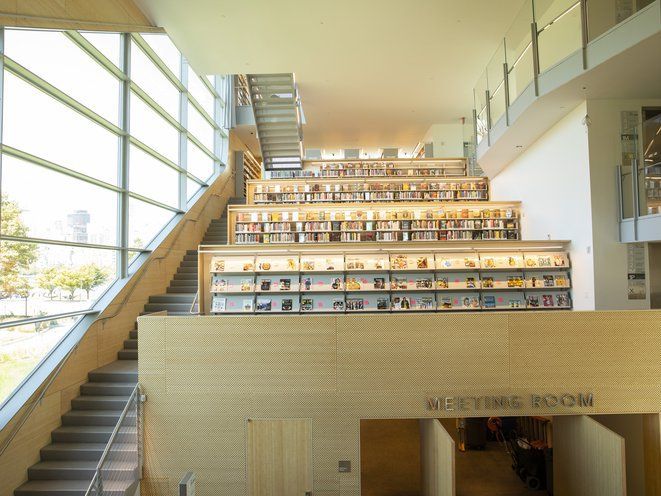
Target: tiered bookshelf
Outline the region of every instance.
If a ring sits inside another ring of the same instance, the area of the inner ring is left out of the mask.
[[[266,171],[264,179],[285,179],[313,177],[328,178],[403,177],[459,177],[467,175],[467,164],[464,158],[454,159],[381,159],[304,161],[301,169],[295,170],[288,170]]]
[[[392,177],[392,178],[338,179],[312,179],[257,180],[247,182],[247,204],[262,205],[266,204],[341,203],[404,202],[418,202],[441,201],[445,202],[468,201],[489,201],[488,180],[480,177],[474,178],[470,177],[437,179],[427,178]]]
[[[331,249],[289,247],[285,250],[261,249],[256,253],[247,249],[200,247],[201,302],[204,312],[218,314],[251,313],[307,313],[538,310],[571,309],[571,267],[565,242],[514,242],[478,242],[473,245],[464,244],[455,250],[440,249],[432,243],[400,243],[395,248],[370,251],[346,249],[336,245]]]
[[[332,205],[300,205],[294,206],[272,205],[229,206],[228,238],[231,244],[249,244],[330,243],[334,242],[347,243],[414,241],[503,240],[520,240],[519,202],[457,203],[448,205],[439,203],[387,203]]]

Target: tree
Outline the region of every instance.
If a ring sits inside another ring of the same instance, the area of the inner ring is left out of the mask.
[[[75,298],[75,291],[81,287],[80,274],[75,268],[59,267],[57,273],[57,275],[55,279],[56,285],[69,293],[69,299],[72,300]]]
[[[27,279],[21,276],[20,280],[16,286],[15,291],[15,295],[20,297],[24,299],[25,307],[25,316],[28,317],[28,301],[32,287],[31,282]]]
[[[0,299],[8,298],[21,292],[21,281],[20,272],[28,270],[31,264],[37,260],[38,246],[31,243],[8,241],[0,241]],[[1,214],[0,225],[0,231],[4,236],[27,237],[29,230],[21,218],[21,210],[16,202],[8,199],[7,195],[1,195],[0,200],[0,210]]]
[[[80,267],[77,272],[80,288],[86,291],[87,299],[89,300],[91,290],[101,285],[106,282],[109,276],[107,270],[94,264],[88,264]]]
[[[40,274],[37,277],[37,281],[38,287],[43,289],[48,292],[49,299],[52,300],[54,295],[55,290],[58,288],[57,282],[58,268],[56,267],[49,267],[42,270]]]

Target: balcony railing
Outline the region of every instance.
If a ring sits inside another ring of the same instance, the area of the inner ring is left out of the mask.
[[[651,4],[654,0],[642,0],[626,2],[608,2],[601,0],[526,0],[504,36],[474,87],[475,142],[479,144],[484,139],[491,140],[490,132],[502,118],[510,125],[509,109],[511,105],[528,87],[533,86],[535,96],[539,96],[538,76],[558,64],[577,51],[583,51],[583,69],[587,69],[586,49],[589,43],[602,35],[610,29]]]

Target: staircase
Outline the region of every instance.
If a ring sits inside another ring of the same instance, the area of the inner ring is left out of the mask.
[[[302,118],[298,93],[293,74],[248,74],[247,79],[264,166],[265,170],[301,168],[302,164]]]
[[[98,463],[131,393],[138,381],[138,334],[136,321],[134,328],[129,333],[122,350],[118,352],[118,360],[88,373],[88,382],[80,387],[80,395],[71,402],[71,410],[62,416],[62,426],[52,432],[52,443],[41,449],[40,454],[41,461],[28,469],[28,481],[13,492],[15,496],[84,496],[89,486]],[[151,296],[145,307],[145,313],[167,311],[169,315],[189,315],[197,290],[198,273],[197,260],[197,250],[188,250],[165,294]],[[112,480],[104,485],[104,495],[117,496],[132,496],[135,489],[135,476],[132,465],[112,462]],[[226,243],[227,231],[227,210],[221,218],[212,221],[205,235],[203,244],[217,244]],[[135,435],[135,426],[120,430],[117,449],[136,452]],[[240,203],[241,199],[234,198],[229,202]]]

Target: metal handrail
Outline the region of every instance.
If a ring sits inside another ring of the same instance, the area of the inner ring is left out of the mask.
[[[58,376],[61,370],[70,356],[78,349],[78,343],[71,348],[71,349],[62,359],[45,384],[38,395],[18,421],[10,433],[0,447],[0,458],[3,455],[20,431],[22,427],[27,421],[38,404],[40,404],[49,388]]]
[[[189,314],[199,314],[199,310],[198,312],[194,312],[193,310],[198,299],[199,295],[199,289],[195,294],[194,299],[189,310]]]
[[[140,401],[140,385],[137,383],[128,399],[126,404],[113,430],[95,470],[95,473],[85,494],[86,496],[90,495],[100,477],[101,470],[106,460],[111,447],[118,433],[123,422],[126,418],[131,404],[135,400],[137,405]],[[139,426],[137,425],[138,419],[136,419],[136,428],[139,437]],[[140,441],[138,438],[138,444],[137,448],[140,452]]]
[[[24,319],[9,321],[0,323],[0,329],[14,327],[29,324],[55,320],[83,315],[100,314],[99,310],[86,309],[78,311],[61,313],[59,314],[51,314],[43,316],[26,318]]]
[[[0,447],[0,458],[15,438],[22,427],[27,421],[38,404],[40,404],[49,388],[53,383],[63,368],[70,356],[77,350],[79,343],[77,343],[66,354],[62,359],[35,400],[30,405],[17,422],[12,431]],[[159,257],[152,258],[148,262],[142,269],[135,281],[117,309],[112,315],[95,320],[94,323],[106,320],[117,316],[126,303],[151,264],[155,260],[161,260],[169,255],[188,221],[192,221],[197,222],[202,212],[205,211],[208,204],[212,197],[220,197],[220,193],[215,193],[208,197],[196,219],[187,219],[180,228],[165,254]],[[236,174],[232,171],[219,191],[224,192],[231,179]],[[88,311],[91,313],[96,313],[96,311]]]
[[[202,212],[205,211],[210,200],[214,197],[221,197],[220,193],[224,192],[228,184],[235,174],[234,170],[225,181],[219,193],[211,194],[206,200],[196,219],[187,219],[183,222],[173,240],[164,254],[160,256],[152,258],[141,269],[134,283],[113,314],[97,319],[96,322],[104,321],[115,317],[119,314],[137,286],[153,262],[163,260],[169,256],[188,222],[192,222],[194,223],[198,221]]]

